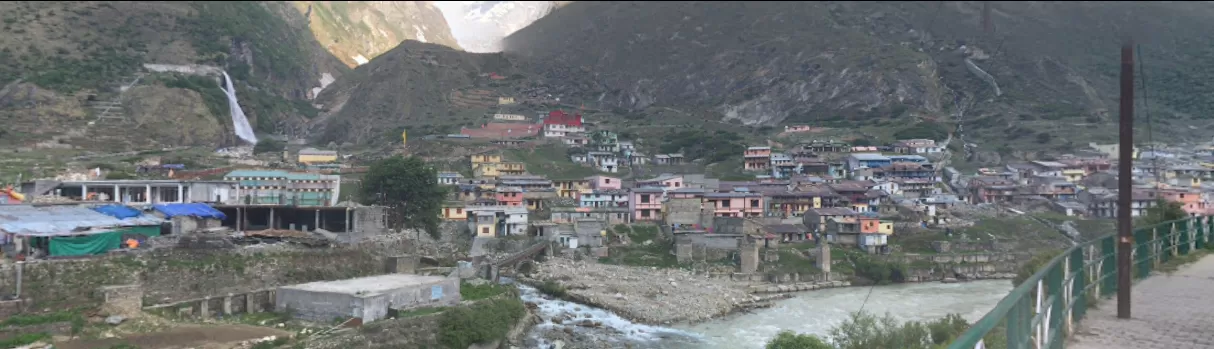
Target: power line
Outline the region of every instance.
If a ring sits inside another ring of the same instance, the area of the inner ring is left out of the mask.
[[[1156,146],[1153,140],[1153,120],[1149,113],[1149,108],[1147,98],[1147,89],[1144,62],[1141,50],[1141,45],[1135,45],[1135,47],[1138,63],[1139,79],[1141,86],[1141,97],[1143,105],[1143,114],[1147,122],[1147,136],[1148,148],[1150,149],[1152,157],[1151,161],[1156,183],[1155,188],[1157,194],[1161,183],[1160,180],[1161,172],[1158,166],[1158,156]]]

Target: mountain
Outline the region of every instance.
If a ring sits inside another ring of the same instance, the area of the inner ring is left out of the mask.
[[[442,11],[452,28],[452,32],[459,40],[461,47],[470,52],[501,52],[501,40],[506,36],[545,16],[558,7],[561,2],[551,1],[444,1],[435,3]]]
[[[511,62],[500,53],[490,54],[469,53],[440,45],[408,41],[350,72],[322,92],[315,101],[325,111],[311,124],[314,140],[322,143],[335,142],[370,143],[380,141],[398,141],[404,127],[423,127],[434,133],[458,133],[460,126],[480,125],[485,113],[497,109],[497,96],[506,95],[498,91],[507,89],[521,80]],[[493,81],[487,76],[491,73],[510,76],[509,80]]]
[[[309,19],[309,27],[318,41],[332,54],[351,67],[362,64],[408,40],[433,43],[454,48],[460,48],[441,11],[431,1],[375,1],[365,2],[343,1],[291,1],[292,5]]]
[[[896,129],[928,123],[942,136],[962,124],[968,141],[978,143],[981,150],[998,155],[1025,155],[1021,150],[1057,149],[1115,139],[1120,33],[1132,33],[1141,46],[1149,111],[1158,124],[1181,135],[1208,126],[1210,107],[1214,107],[1214,87],[1205,82],[1214,72],[1206,63],[1214,48],[1208,41],[1214,34],[1214,7],[1206,2],[993,2],[957,1],[933,2],[690,2],[573,2],[505,38],[505,51],[516,59],[521,68],[544,76],[570,99],[625,113],[639,113],[653,106],[678,107],[705,118],[757,126],[799,123],[866,129]],[[990,5],[990,30],[983,24],[983,4]]]
[[[439,11],[428,2],[203,2],[2,2],[0,10],[0,88],[0,146],[27,149],[64,148],[99,152],[144,149],[154,146],[218,146],[235,144],[227,98],[219,87],[224,70],[233,78],[240,103],[257,132],[304,136],[312,119],[322,112],[310,101],[332,82],[338,80],[357,64],[356,57],[373,58],[405,40],[427,41],[459,48]],[[191,71],[186,74],[166,71]]]

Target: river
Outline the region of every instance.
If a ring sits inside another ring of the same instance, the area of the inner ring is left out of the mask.
[[[544,322],[535,326],[528,337],[528,348],[550,348],[555,337],[565,343],[564,348],[660,348],[681,349],[702,348],[759,349],[780,330],[824,335],[864,304],[864,310],[878,314],[888,314],[900,320],[933,320],[957,312],[972,323],[987,312],[1013,288],[1009,280],[990,280],[962,283],[921,283],[874,287],[850,287],[803,292],[792,298],[775,302],[773,307],[696,324],[663,327],[635,324],[604,310],[564,301],[544,299],[535,289],[520,284],[523,300],[538,304],[538,313]],[[555,325],[548,319],[567,314],[575,320]],[[593,322],[594,326],[567,325],[580,322]]]

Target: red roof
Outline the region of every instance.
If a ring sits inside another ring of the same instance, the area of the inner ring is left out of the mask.
[[[579,127],[582,126],[582,117],[580,114],[572,115],[559,110],[557,111],[553,111],[549,113],[547,118],[544,119],[544,124],[557,124],[569,126],[575,126]]]

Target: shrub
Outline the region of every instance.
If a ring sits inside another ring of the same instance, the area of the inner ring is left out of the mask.
[[[539,292],[558,298],[562,298],[566,296],[566,290],[563,286],[556,282],[549,280],[541,284],[536,287]]]
[[[439,321],[439,331],[438,336],[440,344],[449,348],[465,348],[478,343],[485,343],[504,338],[510,330],[524,315],[526,310],[521,300],[514,298],[501,298],[492,300],[486,300],[471,306],[459,307],[443,312]]]

